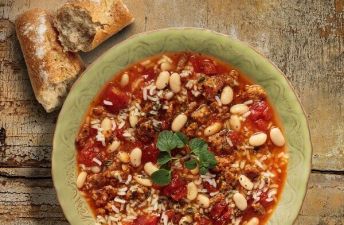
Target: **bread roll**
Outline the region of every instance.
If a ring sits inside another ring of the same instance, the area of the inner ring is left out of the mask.
[[[17,36],[19,40],[26,64],[31,83],[37,100],[41,103],[46,111],[50,112],[59,107],[62,103],[67,93],[70,86],[73,82],[83,70],[84,66],[79,56],[74,53],[64,52],[62,47],[57,38],[57,33],[53,26],[53,19],[50,12],[42,9],[32,9],[20,15],[15,22]]]
[[[134,21],[133,17],[124,3],[120,0],[75,0],[65,4],[60,8],[57,11],[55,22],[55,26],[59,32],[59,39],[64,47],[65,50],[76,52],[80,50],[86,52],[90,51],[96,47],[111,36],[119,31]]]

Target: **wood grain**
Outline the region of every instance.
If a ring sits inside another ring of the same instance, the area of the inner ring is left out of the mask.
[[[135,16],[135,23],[107,41],[90,53],[85,53],[81,55],[87,64],[91,63],[107,49],[134,34],[146,31],[174,26],[188,26],[201,27],[224,33],[248,43],[261,52],[284,72],[300,98],[308,117],[313,147],[313,169],[306,199],[296,224],[330,224],[343,225],[344,217],[344,180],[344,131],[344,17],[344,0],[272,0],[268,1],[254,0],[241,1],[237,0],[124,0]],[[50,178],[50,167],[51,145],[58,111],[47,115],[34,98],[21,52],[15,33],[13,22],[16,16],[30,8],[41,7],[53,10],[67,0],[0,0],[0,224],[67,224],[56,201]]]

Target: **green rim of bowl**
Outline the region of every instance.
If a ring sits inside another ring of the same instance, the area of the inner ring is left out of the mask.
[[[254,81],[263,86],[268,93],[269,97],[278,113],[285,130],[288,148],[289,158],[286,183],[279,203],[268,223],[272,225],[291,225],[297,216],[302,204],[306,190],[311,166],[311,155],[312,151],[309,131],[305,115],[297,97],[282,72],[269,61],[246,44],[222,34],[203,29],[193,28],[170,28],[136,35],[111,48],[93,63],[76,82],[65,101],[58,118],[53,142],[52,165],[52,175],[59,202],[68,221],[73,225],[94,225],[95,221],[88,205],[77,189],[76,184],[77,173],[76,162],[76,153],[74,145],[74,141],[82,121],[90,103],[104,84],[118,72],[127,66],[144,58],[164,52],[189,51],[198,52],[214,56],[232,65],[243,72]]]

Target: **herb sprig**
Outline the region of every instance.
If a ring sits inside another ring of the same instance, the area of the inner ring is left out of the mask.
[[[191,152],[190,157],[191,159],[185,162],[185,167],[188,169],[195,169],[198,165],[201,174],[207,173],[209,169],[213,169],[216,165],[216,160],[214,154],[208,150],[208,145],[203,139],[197,138],[192,139],[189,141],[186,135],[180,132],[163,131],[158,135],[157,147],[160,151],[158,158],[158,163],[162,168],[152,174],[152,179],[154,183],[161,186],[165,186],[171,182],[171,170],[169,167],[168,163],[177,158],[172,158],[171,151],[178,148],[182,148],[186,146],[190,148]]]

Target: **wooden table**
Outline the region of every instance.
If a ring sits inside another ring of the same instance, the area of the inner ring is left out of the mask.
[[[308,116],[313,146],[313,164],[307,194],[296,224],[309,225],[344,225],[344,67],[344,0],[315,0],[311,1],[301,0],[187,0],[125,0],[128,6],[136,17],[135,23],[93,51],[82,56],[88,64],[114,44],[134,34],[149,30],[174,26],[187,26],[202,27],[224,33],[249,43],[274,62],[285,73],[301,100]],[[55,224],[63,225],[68,224],[57,201],[51,178],[50,169],[51,146],[54,128],[58,112],[46,114],[34,98],[21,52],[15,33],[13,21],[18,14],[30,8],[37,7],[55,9],[65,0],[0,0],[0,214],[0,224],[40,224],[44,225]]]

